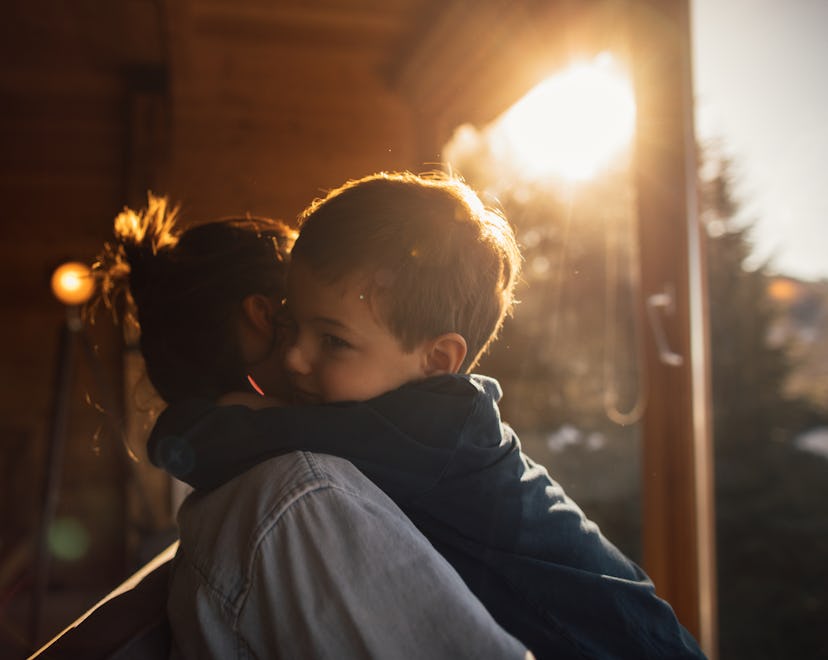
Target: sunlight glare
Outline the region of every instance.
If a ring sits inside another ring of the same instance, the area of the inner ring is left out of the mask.
[[[592,62],[577,64],[537,85],[503,115],[498,132],[508,151],[527,175],[538,178],[555,175],[574,181],[585,180],[592,176],[630,141],[634,130],[635,104],[631,85],[622,75],[613,70],[611,57],[603,56]]]

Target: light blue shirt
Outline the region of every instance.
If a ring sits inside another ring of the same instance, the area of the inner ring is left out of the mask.
[[[186,499],[179,512],[180,547],[174,563],[168,610],[174,636],[172,658],[402,658],[508,658],[523,659],[531,656],[522,644],[500,628],[455,572],[392,501],[349,462],[329,455],[294,452],[266,461],[210,493],[195,492]]]

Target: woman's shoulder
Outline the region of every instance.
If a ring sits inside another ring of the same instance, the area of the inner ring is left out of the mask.
[[[348,460],[333,455],[304,451],[291,451],[263,461],[214,490],[193,493],[185,504],[190,508],[197,507],[203,510],[205,515],[232,515],[236,518],[247,518],[247,525],[252,527],[260,524],[263,517],[276,519],[300,500],[314,497],[326,491],[334,491],[334,498],[355,498],[385,504],[391,502],[382,491]]]
[[[294,451],[266,460],[214,490],[192,492],[179,509],[178,520],[182,552],[188,563],[196,567],[198,572],[223,584],[219,590],[230,598],[234,586],[260,547],[270,539],[284,538],[280,532],[286,526],[312,530],[336,520],[339,525],[362,524],[364,518],[394,520],[404,520],[404,516],[396,505],[363,474],[348,461],[334,456],[303,451]],[[227,569],[230,565],[239,569]]]

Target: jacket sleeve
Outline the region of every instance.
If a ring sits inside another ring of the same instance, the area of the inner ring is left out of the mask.
[[[360,493],[332,486],[305,493],[268,531],[256,554],[248,593],[238,619],[238,631],[249,631],[241,642],[253,657],[286,657],[407,659],[417,657],[436,659],[470,657],[521,659],[531,657],[521,643],[500,628],[449,565],[392,503],[363,497]]]
[[[209,490],[217,487],[265,460],[290,451],[301,450],[330,454],[351,460],[395,499],[409,497],[428,490],[437,482],[454,454],[462,429],[472,408],[477,391],[463,379],[446,378],[401,388],[370,401],[312,406],[293,406],[252,410],[242,406],[220,406],[208,400],[191,400],[171,405],[159,418],[150,436],[148,452],[153,463],[199,490]]]

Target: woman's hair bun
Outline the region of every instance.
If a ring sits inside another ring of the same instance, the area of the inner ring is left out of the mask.
[[[140,313],[141,304],[150,291],[163,284],[165,264],[169,250],[177,244],[179,235],[175,227],[179,207],[171,207],[167,198],[148,193],[147,209],[137,212],[126,207],[116,218],[114,224],[114,240],[104,245],[103,250],[93,266],[93,271],[99,281],[100,301],[117,313],[119,309],[125,318],[130,318],[134,310],[129,309],[131,303],[137,306]],[[127,302],[125,310],[118,302]]]

